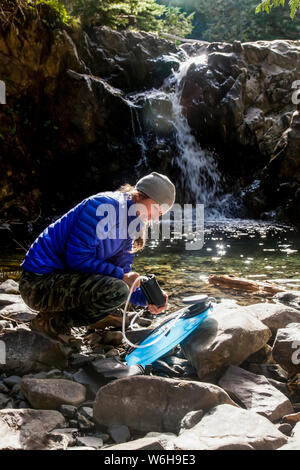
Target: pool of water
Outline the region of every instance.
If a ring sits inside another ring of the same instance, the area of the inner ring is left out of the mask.
[[[144,250],[136,255],[133,268],[140,273],[154,273],[162,286],[170,295],[170,300],[180,306],[180,296],[193,295],[199,293],[207,293],[218,298],[232,299],[243,305],[270,300],[272,296],[251,293],[238,290],[215,287],[207,283],[208,275],[213,274],[229,274],[254,280],[275,282],[283,288],[290,290],[300,290],[300,234],[295,228],[288,226],[271,224],[263,222],[246,220],[226,220],[228,221],[206,223],[203,248],[195,251],[185,250],[185,240],[171,240],[158,242],[149,240],[148,245]]]
[[[219,299],[223,298],[235,300],[242,305],[252,304],[257,302],[270,301],[271,295],[256,294],[233,289],[217,288],[207,283],[208,275],[213,274],[231,274],[237,276],[259,281],[271,281],[288,290],[300,290],[300,235],[299,230],[289,226],[249,220],[225,220],[221,222],[207,222],[205,226],[203,247],[199,250],[185,250],[185,239],[155,240],[148,240],[146,248],[136,254],[133,269],[141,274],[154,273],[157,277],[160,284],[169,293],[171,309],[181,305],[180,298],[187,295],[193,295],[199,293],[207,293]],[[0,259],[0,279],[13,278],[17,280],[20,272],[20,265],[25,253],[18,246],[15,251],[9,251],[1,250]]]

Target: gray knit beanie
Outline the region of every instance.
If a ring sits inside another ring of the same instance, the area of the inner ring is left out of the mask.
[[[167,176],[160,174],[156,172],[152,172],[139,180],[136,184],[136,188],[144,193],[160,205],[168,205],[170,209],[174,205],[176,191],[174,185]]]

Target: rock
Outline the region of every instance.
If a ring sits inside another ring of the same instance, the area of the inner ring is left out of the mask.
[[[9,401],[9,396],[0,392],[0,409],[5,408]]]
[[[87,390],[89,399],[90,398],[94,398],[99,388],[99,381],[91,374],[87,372],[83,369],[78,370],[73,376],[73,380],[76,382],[81,384],[85,386]]]
[[[204,413],[203,414],[203,410],[199,410],[195,411],[192,411],[186,414],[182,420],[180,426],[180,434],[185,431],[185,430],[190,429],[196,425],[202,418]]]
[[[296,309],[300,309],[300,295],[299,291],[287,291],[285,292],[281,292],[275,295],[273,298],[276,301],[287,305],[291,307]]]
[[[77,407],[76,406],[68,405],[64,405],[64,404],[59,407],[59,410],[63,415],[64,416],[70,419],[74,418],[76,415],[77,411]]]
[[[279,431],[287,436],[290,436],[293,428],[292,427],[290,424],[286,423],[280,423],[277,427],[278,431]]]
[[[47,443],[45,442],[47,433],[58,427],[62,428],[66,425],[64,417],[58,411],[47,410],[17,409],[8,409],[4,410],[0,410],[0,450],[29,450],[39,448],[41,449],[47,447]]]
[[[105,331],[102,337],[102,340],[103,344],[107,344],[115,346],[119,346],[122,342],[123,340],[123,336],[121,331]]]
[[[55,367],[63,369],[67,367],[68,363],[68,357],[71,351],[70,348],[65,347],[62,343],[22,327],[14,330],[6,330],[0,334],[0,340],[4,342],[6,346],[6,365],[0,365],[0,370],[5,371],[11,371],[17,374],[23,375],[33,371],[39,371]]]
[[[276,334],[278,329],[286,327],[289,323],[296,322],[300,322],[300,311],[291,307],[286,306],[281,304],[276,304],[264,303],[262,304],[256,304],[245,307],[249,312],[267,326],[269,327],[272,332],[272,334]]]
[[[258,375],[262,375],[269,379],[272,379],[281,382],[287,382],[289,374],[278,364],[255,364],[246,362],[242,364],[242,367],[251,372]]]
[[[253,316],[244,307],[229,307],[222,304],[217,305],[212,313],[181,345],[186,357],[197,371],[198,377],[205,380],[205,377],[211,374],[216,375],[220,375],[227,365],[239,365],[251,355],[261,349],[267,342],[271,336],[271,332],[267,326]]]
[[[118,450],[122,451],[145,450],[164,450],[166,441],[165,435],[161,435],[164,437],[161,439],[158,437],[145,437],[128,442],[120,444],[109,446],[104,449],[111,451]]]
[[[36,409],[53,409],[51,410],[59,409],[62,404],[77,406],[84,402],[86,395],[86,390],[84,386],[75,382],[70,381],[63,379],[32,379],[28,378],[21,381],[21,389],[29,403]]]
[[[79,410],[80,413],[88,419],[91,420],[93,420],[93,408],[85,406],[82,406]]]
[[[219,381],[219,386],[223,388],[233,399],[237,399],[241,403],[248,409],[268,418],[270,421],[275,422],[282,418],[286,414],[293,412],[293,408],[291,403],[288,398],[277,389],[271,385],[265,377],[257,375],[235,366],[230,366]]]
[[[126,442],[130,440],[130,433],[129,428],[125,425],[113,425],[108,427],[108,432],[113,440],[118,444],[120,444]]]
[[[1,283],[0,284],[0,290],[1,294],[2,292],[8,294],[19,294],[19,286],[17,282],[15,280],[11,279],[7,279],[7,280]]]
[[[215,407],[205,414],[201,421],[191,429],[183,432],[180,436],[170,442],[169,449],[180,450],[275,450],[287,442],[287,437],[280,433],[272,423],[266,418],[252,411],[241,409],[227,404],[223,404]]]
[[[83,451],[94,450],[92,451],[97,450],[93,447],[77,446],[76,446],[72,447],[70,447],[66,450],[75,451]]]
[[[295,374],[300,372],[300,323],[290,323],[284,328],[280,328],[277,333],[272,350],[272,354],[275,361],[279,364],[290,374]]]
[[[22,296],[13,294],[0,293],[0,308],[4,306],[20,302]],[[0,311],[1,313],[1,309]]]
[[[22,300],[15,303],[13,303],[4,307],[0,310],[0,315],[6,316],[12,320],[14,320],[22,322],[28,322],[33,319],[36,315]]]
[[[3,383],[8,387],[11,388],[16,384],[20,384],[22,378],[18,376],[10,376],[3,379]]]
[[[261,364],[272,363],[273,361],[272,352],[272,348],[267,343],[266,345],[265,345],[258,351],[247,358],[247,362],[252,363]]]
[[[114,348],[115,349],[111,349],[104,355],[108,358],[113,357],[119,357],[120,355],[119,351],[118,350]]]
[[[87,436],[85,437],[77,437],[77,438],[76,442],[78,446],[90,447],[91,448],[98,449],[102,447],[103,447],[103,443],[102,439],[94,437]]]
[[[296,413],[294,413],[287,415],[285,415],[282,419],[283,422],[291,425],[295,425],[296,423],[300,421],[300,412]]]
[[[88,431],[92,430],[95,426],[95,423],[90,419],[89,419],[83,414],[79,412],[78,413],[77,417],[78,421],[78,424],[81,431]]]
[[[98,391],[94,406],[94,419],[99,425],[109,426],[116,424],[123,424],[134,430],[147,432],[152,431],[164,432],[165,431],[176,432],[180,427],[181,420],[188,412],[201,409],[206,410],[222,403],[234,404],[225,391],[215,385],[200,382],[168,379],[152,376],[137,376],[117,380],[106,385]]]
[[[294,428],[291,434],[291,437],[289,438],[287,443],[278,449],[279,450],[300,450],[300,423],[298,422]]]

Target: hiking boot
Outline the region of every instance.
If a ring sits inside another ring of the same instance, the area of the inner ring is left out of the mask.
[[[71,328],[63,325],[59,318],[60,313],[52,312],[40,312],[36,317],[32,319],[29,325],[32,330],[52,338],[61,342],[65,345],[72,347],[75,349],[79,350],[81,345],[81,341],[77,340],[74,336],[71,335]]]

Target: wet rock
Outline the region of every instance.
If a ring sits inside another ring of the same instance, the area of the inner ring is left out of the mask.
[[[234,404],[225,391],[215,385],[200,382],[168,379],[152,376],[137,376],[114,381],[101,388],[97,394],[94,406],[94,419],[98,424],[108,426],[115,424],[125,424],[131,429],[139,431],[157,431],[162,432],[166,431],[175,432],[179,429],[181,420],[188,412],[201,409],[206,410],[221,403]]]
[[[235,366],[230,366],[219,381],[219,386],[223,388],[233,399],[237,398],[246,408],[268,418],[270,421],[275,422],[282,418],[285,415],[294,411],[291,403],[288,398],[277,389],[271,385],[265,377],[257,375]]]
[[[227,404],[223,404],[215,407],[205,414],[201,421],[195,426],[189,430],[185,431],[177,438],[172,441],[169,449],[182,450],[272,450],[279,448],[287,442],[287,437],[278,431],[276,427],[266,418],[254,412],[231,406]]]
[[[261,349],[271,337],[271,332],[267,326],[253,316],[244,307],[230,307],[226,306],[221,303],[215,307],[213,312],[181,345],[186,357],[191,363],[196,370],[199,378],[202,379],[210,375],[221,375],[226,366],[233,365],[239,365],[251,355]]]
[[[185,430],[190,429],[196,425],[202,419],[204,412],[203,414],[203,410],[198,410],[196,411],[192,411],[188,413],[185,416],[182,420],[180,426],[180,434],[185,431]]]
[[[92,421],[93,419],[93,408],[85,406],[82,406],[79,410],[80,414],[81,414],[87,418],[88,419]]]
[[[13,294],[19,294],[19,285],[15,280],[11,279],[7,279],[7,280],[1,283],[0,284],[0,293]]]
[[[129,428],[125,425],[113,425],[108,427],[108,432],[115,443],[120,444],[126,442],[130,440],[130,433]]]
[[[297,423],[293,430],[291,434],[291,437],[289,438],[287,443],[278,449],[279,450],[300,450],[300,423]]]
[[[21,385],[21,389],[29,403],[36,409],[59,409],[62,404],[77,406],[84,402],[86,395],[86,388],[81,384],[63,379],[27,379],[22,380]]]
[[[4,341],[6,348],[6,364],[1,366],[1,371],[11,371],[17,374],[23,375],[32,371],[39,371],[55,367],[63,369],[67,367],[68,363],[68,357],[71,350],[57,341],[25,328],[18,328],[14,330],[6,330],[0,333],[0,340]]]
[[[281,292],[275,295],[273,298],[276,301],[287,305],[293,308],[300,309],[300,295],[299,291],[287,291],[285,292]]]
[[[264,303],[262,304],[256,304],[245,307],[246,310],[258,319],[268,327],[269,327],[273,334],[277,334],[276,333],[278,329],[286,327],[289,323],[296,322],[300,322],[300,311],[291,307],[286,306],[281,304],[276,304]]]
[[[90,436],[86,436],[84,437],[77,437],[76,442],[77,445],[80,446],[88,447],[96,449],[103,447],[103,443],[102,439]]]
[[[272,351],[273,356],[275,360],[279,364],[290,374],[295,374],[300,372],[300,323],[290,323],[284,328],[280,328],[277,332]]]
[[[44,441],[46,438],[46,434],[56,428],[62,428],[66,425],[64,417],[57,411],[48,410],[16,409],[8,409],[4,410],[0,410],[0,450],[19,450],[23,449],[27,450],[39,448],[44,448],[48,444]]]

